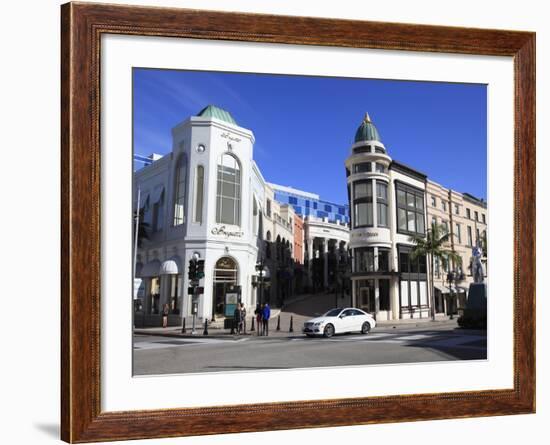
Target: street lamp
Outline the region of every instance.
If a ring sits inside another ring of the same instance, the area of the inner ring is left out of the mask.
[[[265,260],[263,256],[262,256],[259,261],[256,265],[255,267],[259,274],[259,286],[260,294],[259,299],[260,305],[263,304],[263,277],[265,265]]]

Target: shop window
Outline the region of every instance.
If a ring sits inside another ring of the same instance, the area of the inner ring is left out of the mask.
[[[178,158],[176,165],[175,185],[174,204],[174,214],[173,225],[178,226],[184,224],[185,220],[185,197],[186,191],[187,169],[186,157],[182,154]]]
[[[216,214],[216,222],[233,225],[240,225],[241,179],[241,173],[240,166],[236,158],[232,154],[224,153],[219,160],[217,174],[217,191]]]

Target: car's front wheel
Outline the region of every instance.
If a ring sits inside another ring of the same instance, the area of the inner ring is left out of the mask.
[[[334,326],[331,324],[329,324],[325,326],[323,333],[324,337],[329,338],[333,336],[334,334]]]
[[[361,333],[364,334],[368,334],[370,332],[371,328],[370,323],[367,321],[365,321],[362,326]]]

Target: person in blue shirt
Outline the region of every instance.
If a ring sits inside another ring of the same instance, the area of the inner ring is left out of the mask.
[[[268,303],[265,303],[265,304],[262,310],[262,335],[268,336],[269,325],[269,321],[271,313],[270,308]]]

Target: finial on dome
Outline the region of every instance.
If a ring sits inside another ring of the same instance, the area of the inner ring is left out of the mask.
[[[364,121],[368,123],[371,122],[370,116],[369,116],[368,112],[365,114]]]

